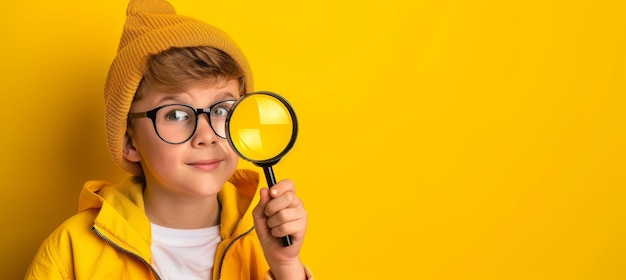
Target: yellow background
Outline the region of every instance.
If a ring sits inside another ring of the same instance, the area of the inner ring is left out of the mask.
[[[626,60],[626,2],[619,0],[559,1],[415,0],[357,1],[172,1],[179,12],[211,22],[234,37],[248,56],[255,74],[257,90],[273,90],[287,97],[295,108],[302,128],[294,150],[274,168],[277,179],[294,178],[311,217],[303,257],[319,279],[626,279]],[[28,0],[6,2],[0,10],[1,42],[0,46],[2,146],[0,201],[0,269],[3,279],[20,279],[42,239],[75,210],[82,182],[91,179],[119,180],[124,175],[111,161],[104,143],[102,89],[108,65],[113,59],[123,24],[126,1],[56,1]]]

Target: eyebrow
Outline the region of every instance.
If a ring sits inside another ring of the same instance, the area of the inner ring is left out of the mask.
[[[155,105],[161,104],[161,105],[166,102],[170,102],[183,103],[187,104],[187,102],[183,102],[181,99],[177,98],[181,93],[188,93],[186,92],[178,92],[176,93],[165,93],[164,97],[157,100],[156,99]],[[235,100],[237,99],[236,95],[238,95],[239,94],[234,94],[230,91],[221,91],[213,95],[214,98],[211,104],[221,101],[228,100]]]
[[[221,100],[225,100],[229,98],[236,99],[237,99],[236,95],[240,95],[238,94],[233,94],[232,92],[228,91],[223,91],[216,94],[218,101]]]

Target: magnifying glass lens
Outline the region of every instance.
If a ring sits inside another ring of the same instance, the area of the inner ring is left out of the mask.
[[[258,94],[256,95],[247,97],[246,100],[242,100],[233,111],[229,121],[229,136],[235,149],[240,155],[249,160],[255,162],[262,162],[276,159],[282,157],[286,151],[292,144],[294,133],[294,120],[290,111],[281,101],[270,95]]]

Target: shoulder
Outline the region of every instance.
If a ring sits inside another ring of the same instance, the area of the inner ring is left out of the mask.
[[[44,242],[44,245],[55,248],[68,248],[74,244],[74,245],[78,242],[84,241],[87,236],[93,236],[93,230],[92,230],[95,218],[98,214],[98,209],[87,209],[76,214],[66,220],[55,229],[47,238]]]
[[[35,278],[45,275],[46,279],[68,279],[73,273],[73,269],[72,265],[74,257],[73,251],[84,246],[84,244],[91,242],[98,242],[95,235],[92,231],[93,222],[97,214],[97,210],[88,210],[76,214],[69,218],[56,228],[41,244],[28,270],[26,279]]]

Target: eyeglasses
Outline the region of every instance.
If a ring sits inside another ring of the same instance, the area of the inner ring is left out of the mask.
[[[191,139],[197,129],[198,119],[201,114],[206,114],[211,128],[218,137],[226,139],[226,118],[236,100],[225,100],[216,103],[207,108],[196,108],[190,105],[184,104],[170,104],[161,106],[145,112],[141,112],[129,113],[129,119],[146,117],[151,119],[155,130],[160,139],[167,143],[174,144],[181,144]]]

